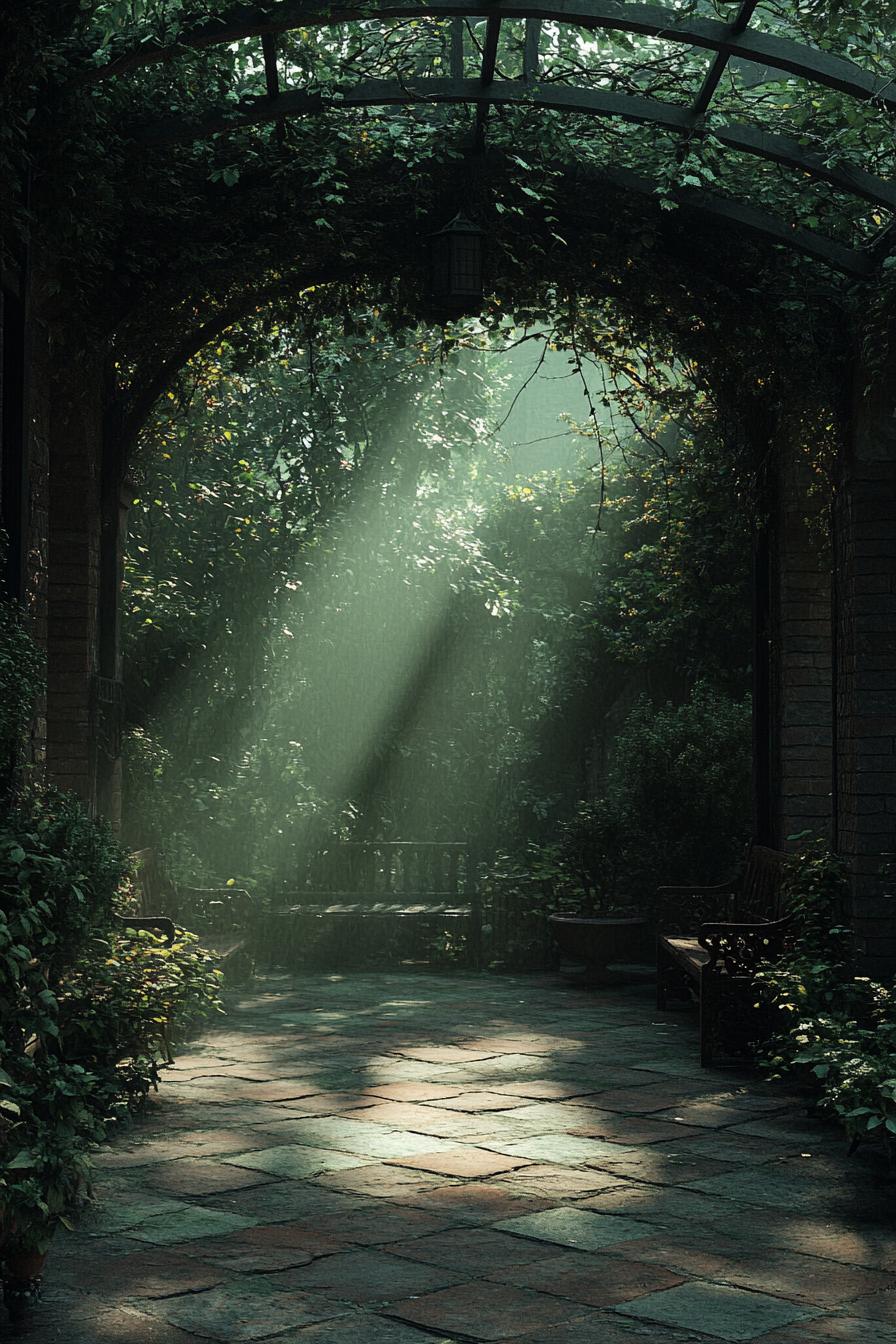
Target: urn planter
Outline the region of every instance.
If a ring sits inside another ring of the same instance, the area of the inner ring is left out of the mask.
[[[585,963],[587,980],[599,983],[609,979],[607,967],[613,963],[638,961],[644,958],[647,946],[648,922],[645,917],[632,915],[589,916],[571,912],[556,912],[547,918],[561,959]]]

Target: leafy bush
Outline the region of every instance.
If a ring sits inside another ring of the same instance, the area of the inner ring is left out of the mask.
[[[820,848],[808,848],[788,861],[784,882],[784,900],[795,916],[796,938],[789,953],[761,970],[756,978],[761,997],[770,1009],[775,1031],[764,1057],[765,1066],[775,1078],[790,1073],[808,1073],[819,1085],[818,1113],[834,1117],[843,1125],[854,1146],[869,1138],[882,1137],[892,1158],[896,1155],[896,1003],[893,988],[851,974],[848,931],[842,924],[847,872],[841,860]]]
[[[42,655],[24,628],[21,610],[11,603],[0,601],[0,746],[6,756],[18,754],[21,744],[27,735],[35,698],[41,689],[44,663]],[[0,559],[4,548],[0,543]]]
[[[109,932],[91,939],[75,966],[64,978],[59,992],[60,1024],[67,1059],[87,1066],[95,1076],[94,1105],[105,1123],[135,1109],[159,1080],[161,1064],[170,1061],[173,1043],[182,1039],[197,1020],[218,1008],[221,977],[214,956],[201,947],[196,936],[180,929],[172,946],[149,931]]]
[[[685,704],[656,707],[645,696],[636,703],[616,740],[603,796],[579,803],[573,815],[556,827],[555,838],[546,844],[530,843],[522,856],[499,855],[484,877],[486,906],[510,908],[503,927],[491,930],[496,958],[511,966],[543,965],[550,945],[547,915],[562,908],[585,915],[646,912],[657,886],[663,883],[716,881],[734,868],[749,836],[750,706],[700,683]]]
[[[618,892],[623,899],[644,902],[661,883],[707,883],[719,880],[735,867],[749,838],[751,750],[749,699],[738,700],[699,682],[685,703],[657,708],[645,696],[635,705],[615,743],[605,798],[594,804],[615,820],[610,833],[618,838],[619,850],[608,854],[604,862],[618,871]]]
[[[134,1107],[157,1081],[159,1064],[169,1057],[171,1037],[183,1032],[191,1020],[218,1007],[219,975],[192,935],[182,935],[170,949],[150,934],[125,935],[112,926],[129,862],[104,823],[91,820],[75,798],[50,791],[24,797],[0,829],[0,1246],[17,1249],[44,1249],[58,1223],[74,1213],[89,1193],[89,1147],[102,1137],[108,1123]]]

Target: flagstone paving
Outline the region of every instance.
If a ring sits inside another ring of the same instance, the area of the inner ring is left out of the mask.
[[[274,1344],[720,1344],[896,1344],[896,1187],[874,1151],[848,1159],[840,1132],[807,1116],[807,1097],[735,1070],[700,1070],[692,1016],[655,1013],[647,985],[588,990],[553,978],[410,974],[263,978],[234,1004],[223,1028],[209,1032],[180,1057],[145,1117],[98,1154],[97,1204],[75,1232],[58,1235],[51,1252],[44,1301],[29,1321],[8,1334],[38,1344],[191,1344],[269,1340]]]

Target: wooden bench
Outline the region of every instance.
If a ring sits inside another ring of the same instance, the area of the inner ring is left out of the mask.
[[[119,922],[130,928],[146,928],[158,933],[170,943],[175,939],[177,925],[196,933],[205,947],[217,955],[227,983],[239,983],[251,977],[254,967],[249,937],[255,918],[254,902],[247,891],[237,887],[194,888],[176,884],[169,878],[153,849],[144,849],[131,854],[134,864],[139,913],[121,917]]]
[[[336,955],[347,955],[359,947],[359,926],[362,921],[396,922],[404,927],[413,922],[427,928],[465,926],[470,963],[478,966],[481,931],[481,911],[468,846],[463,842],[421,841],[337,842],[313,855],[300,881],[296,902],[273,911],[269,919],[267,942],[272,955],[282,964],[292,964],[319,937],[326,924],[334,936]]]
[[[762,1033],[756,1010],[753,978],[760,963],[776,956],[784,947],[791,920],[781,907],[781,879],[784,853],[756,844],[751,845],[740,880],[713,886],[662,886],[657,893],[657,1006],[665,1010],[670,989],[689,991],[699,999],[701,1065],[709,1066],[717,1049],[743,1054]]]

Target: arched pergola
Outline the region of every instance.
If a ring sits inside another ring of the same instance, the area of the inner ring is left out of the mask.
[[[136,148],[188,143],[271,122],[281,127],[287,118],[308,118],[328,109],[428,107],[459,103],[475,108],[475,137],[481,145],[491,108],[535,108],[636,125],[671,135],[683,143],[700,141],[784,167],[797,177],[825,183],[846,197],[890,212],[896,207],[896,190],[890,173],[870,172],[863,164],[813,146],[812,130],[799,137],[777,133],[761,114],[745,121],[734,117],[718,93],[734,62],[747,63],[758,81],[791,77],[811,92],[830,89],[858,108],[873,109],[885,120],[896,111],[896,85],[890,73],[866,69],[851,60],[781,34],[786,24],[770,22],[759,0],[721,0],[728,21],[699,16],[689,3],[671,8],[606,0],[519,4],[501,0],[472,4],[465,0],[420,0],[416,3],[327,8],[287,3],[259,9],[243,4],[216,20],[183,30],[174,43],[146,41],[111,56],[106,63],[75,76],[76,82],[88,85],[123,79],[145,68],[175,63],[188,55],[255,43],[258,47],[258,76],[264,78],[264,93],[247,88],[238,98],[198,115],[182,114],[121,128]],[[285,86],[275,42],[318,27],[334,29],[351,23],[378,27],[425,20],[440,30],[446,47],[447,76],[411,74],[322,87]],[[682,82],[676,101],[616,92],[605,78],[583,85],[545,65],[547,27],[584,34],[634,35],[695,54],[708,53],[704,72]],[[686,184],[676,197],[700,211],[789,246],[852,276],[872,276],[881,258],[880,246],[848,247],[752,204],[747,180],[745,198],[736,200]],[[498,62],[503,30],[518,28],[518,69],[504,74]],[[645,196],[657,190],[655,178],[609,172],[606,181]],[[473,25],[485,26],[481,41],[475,39]]]
[[[18,546],[21,583],[49,593],[49,762],[56,779],[95,796],[99,724],[114,725],[118,652],[114,610],[124,523],[120,507],[123,453],[165,380],[197,347],[273,288],[363,270],[401,271],[401,246],[390,252],[389,223],[360,227],[389,171],[389,139],[413,133],[432,150],[393,163],[388,199],[422,237],[429,208],[476,162],[480,190],[489,196],[490,146],[501,156],[495,180],[525,193],[533,168],[524,155],[535,149],[564,219],[578,212],[582,237],[613,237],[622,248],[638,219],[659,239],[648,262],[660,297],[693,280],[706,313],[722,287],[751,294],[729,340],[737,344],[762,317],[764,285],[807,300],[818,326],[836,327],[843,354],[829,398],[847,420],[835,497],[834,560],[814,550],[803,524],[810,482],[783,415],[759,432],[775,439],[777,473],[769,488],[769,527],[756,542],[758,824],[765,837],[780,841],[800,827],[827,830],[851,862],[858,946],[874,967],[896,964],[896,925],[885,902],[885,856],[892,847],[896,766],[896,556],[880,508],[896,509],[896,408],[885,336],[871,360],[866,315],[877,309],[884,330],[896,184],[896,78],[887,63],[886,23],[852,35],[824,9],[787,0],[685,0],[663,7],[620,0],[555,0],[551,3],[443,0],[327,7],[285,1],[261,6],[221,3],[213,18],[161,14],[158,29],[120,27],[98,40],[90,19],[73,21],[54,86],[28,134],[33,177],[30,243],[6,278],[6,381],[24,397],[25,415],[5,420],[4,518]],[[94,163],[109,151],[109,266],[81,293],[54,259],[54,231],[43,226],[59,195],[53,142],[85,108],[94,116]],[[317,191],[305,157],[333,127],[351,176],[336,194],[331,238],[298,208]],[[45,339],[61,294],[67,316],[96,304],[89,339],[69,321],[66,349]],[[40,510],[49,500],[49,562],[42,565]],[[762,412],[761,386],[745,405],[748,419]],[[79,515],[72,505],[72,482],[89,502]],[[698,241],[689,255],[681,244],[690,229]],[[297,226],[308,255],[295,259]]]

